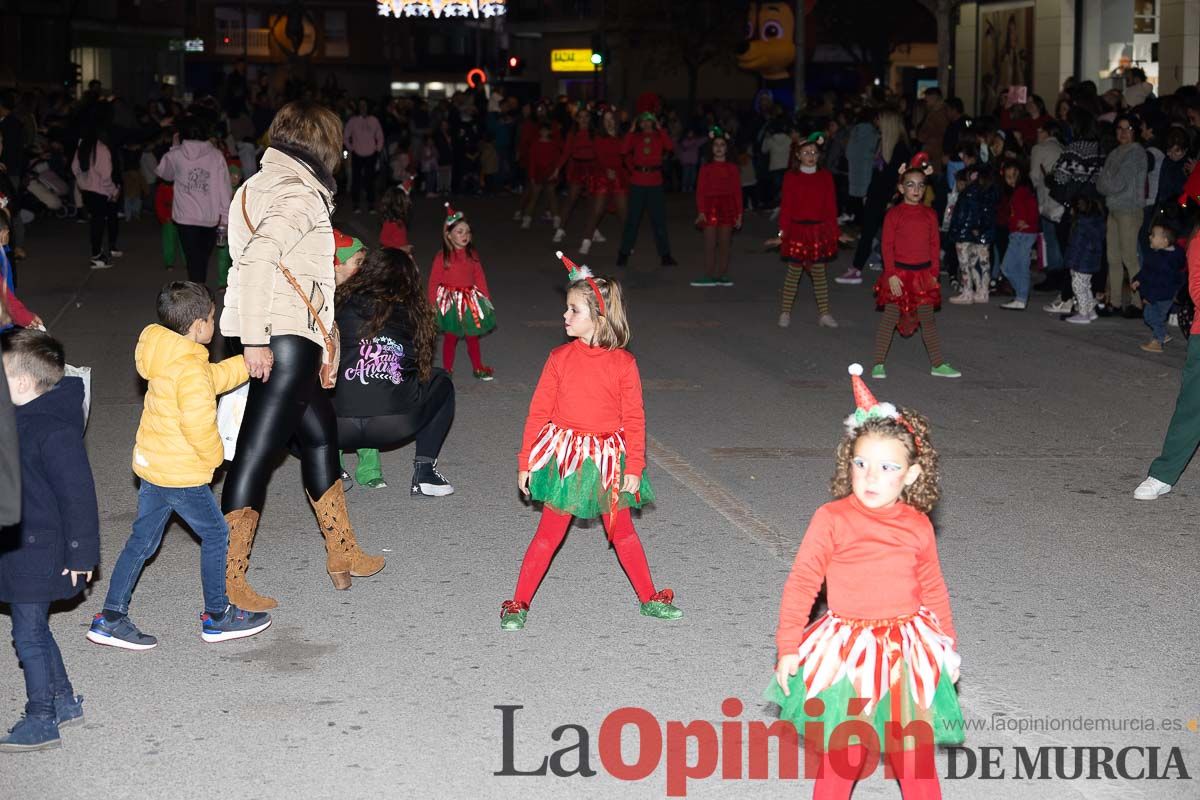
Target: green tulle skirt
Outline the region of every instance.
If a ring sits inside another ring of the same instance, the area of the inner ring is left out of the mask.
[[[531,474],[529,487],[531,498],[558,512],[569,514],[581,519],[591,519],[625,508],[640,508],[655,501],[654,489],[643,470],[638,494],[620,492],[614,505],[612,501],[612,493],[603,486],[600,470],[591,459],[584,459],[580,467],[570,475],[560,476],[556,457],[551,459],[548,464]],[[625,459],[621,455],[621,473],[623,477]]]
[[[474,309],[472,309],[472,298],[466,297],[460,302],[451,302],[443,309],[434,306],[440,331],[458,336],[480,336],[488,333],[496,327],[495,311],[491,302],[482,293],[474,292]]]

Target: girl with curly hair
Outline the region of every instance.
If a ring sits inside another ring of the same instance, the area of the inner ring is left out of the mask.
[[[432,366],[438,330],[432,306],[426,296],[418,268],[406,250],[384,248],[370,252],[363,258],[348,257],[337,266],[336,318],[342,338],[341,373],[334,399],[340,448],[359,451],[358,481],[373,477],[362,470],[373,465],[380,484],[384,485],[377,450],[394,448],[415,438],[414,470],[410,490],[411,496],[443,496],[453,493],[453,488],[437,469],[437,460],[455,414],[455,392],[448,373]]]
[[[815,511],[783,590],[776,637],[778,658],[774,679],[764,696],[781,707],[781,718],[792,721],[805,738],[806,755],[822,762],[813,798],[849,798],[855,781],[871,773],[881,753],[906,798],[941,798],[933,758],[933,746],[963,742],[962,717],[955,688],[960,662],[947,589],[940,568],[933,527],[928,516],[938,498],[938,455],[931,442],[928,421],[917,412],[877,401],[861,379],[862,366],[850,365],[856,403],[838,447],[831,491],[836,499]],[[851,720],[859,743],[842,748],[829,746],[835,727]],[[828,611],[809,626],[810,612],[823,581],[827,583]],[[872,728],[877,736],[861,736]]]

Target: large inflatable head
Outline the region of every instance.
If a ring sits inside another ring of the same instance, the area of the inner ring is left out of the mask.
[[[767,80],[781,80],[787,78],[795,60],[796,50],[794,39],[795,18],[792,2],[749,2],[747,29],[747,40],[739,49],[737,60],[741,69],[758,73]]]

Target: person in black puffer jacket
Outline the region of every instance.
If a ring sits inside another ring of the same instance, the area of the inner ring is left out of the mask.
[[[952,215],[948,235],[955,245],[959,266],[960,294],[950,299],[953,304],[987,303],[989,297],[991,265],[990,253],[994,238],[996,209],[1000,196],[988,164],[978,164],[962,170],[969,183],[960,193]]]

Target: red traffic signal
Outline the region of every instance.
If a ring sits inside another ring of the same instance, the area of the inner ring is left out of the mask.
[[[523,58],[514,55],[509,57],[507,64],[509,74],[513,75],[520,74],[525,66],[525,61]]]

